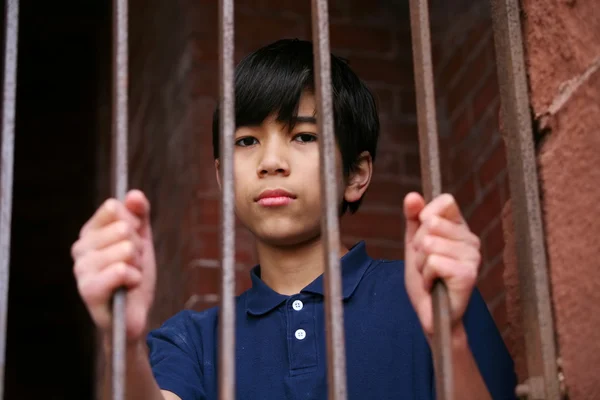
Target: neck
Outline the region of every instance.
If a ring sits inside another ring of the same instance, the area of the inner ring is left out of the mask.
[[[261,278],[270,288],[279,293],[285,295],[292,295],[298,293],[323,273],[325,264],[324,253],[324,244],[320,236],[315,239],[292,246],[275,246],[262,242],[257,242],[257,250],[261,272]],[[341,242],[338,244],[340,258],[349,251],[348,250]]]

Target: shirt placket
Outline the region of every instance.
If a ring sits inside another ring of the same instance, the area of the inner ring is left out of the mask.
[[[286,311],[288,323],[288,343],[290,367],[290,375],[296,375],[310,372],[317,367],[317,337],[315,329],[315,304],[310,297],[303,295],[296,295],[287,300],[286,305]]]

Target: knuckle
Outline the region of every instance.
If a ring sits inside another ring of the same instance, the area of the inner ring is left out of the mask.
[[[106,212],[112,215],[115,215],[117,211],[118,203],[117,199],[112,198],[110,198],[104,201],[103,207]]]
[[[434,215],[432,216],[431,216],[427,222],[427,226],[431,231],[439,229],[441,220],[439,216]]]
[[[436,241],[435,237],[434,237],[430,235],[424,235],[422,242],[423,248],[427,251],[432,251],[435,247]]]
[[[123,238],[125,238],[129,237],[132,231],[132,230],[127,222],[123,221],[119,221],[116,226],[116,230],[119,236]]]
[[[443,196],[446,201],[451,204],[452,203],[456,203],[456,201],[454,197],[451,193],[445,193]]]
[[[82,259],[78,258],[80,259],[76,259],[74,263],[73,270],[74,275],[77,277],[81,276],[81,275],[85,269],[84,263],[83,263]]]
[[[127,258],[135,255],[135,244],[130,240],[126,240],[121,243],[123,255]]]
[[[76,259],[78,254],[79,254],[79,250],[80,244],[79,240],[75,242],[72,245],[70,250],[71,256],[74,259]]]
[[[481,249],[481,240],[478,236],[473,234],[473,242],[475,246],[476,249],[479,250]]]

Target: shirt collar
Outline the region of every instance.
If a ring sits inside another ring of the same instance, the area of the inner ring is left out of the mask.
[[[342,288],[343,299],[346,300],[351,297],[371,262],[373,260],[367,255],[365,243],[361,241],[357,244],[346,254],[341,258]],[[278,293],[273,290],[262,281],[260,277],[260,266],[257,266],[252,269],[251,274],[252,287],[247,293],[246,309],[248,313],[258,316],[265,314],[277,307],[290,297]],[[324,290],[323,283],[324,277],[322,274],[301,291],[303,293],[310,293],[324,295]]]

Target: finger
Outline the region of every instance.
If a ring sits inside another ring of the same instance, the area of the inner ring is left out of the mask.
[[[422,242],[422,237],[426,235],[433,235],[443,237],[452,240],[462,241],[471,245],[478,249],[480,248],[480,239],[468,229],[466,229],[466,224],[460,224],[439,216],[433,215],[422,224],[422,229],[415,235],[415,241]]]
[[[104,249],[110,245],[127,240],[131,240],[137,249],[142,249],[142,241],[139,235],[133,227],[127,222],[119,220],[99,229],[90,231],[73,244],[71,253],[73,258],[76,259],[91,251]]]
[[[464,224],[465,222],[459,207],[454,198],[451,194],[442,194],[431,201],[422,211],[419,216],[420,222],[423,223],[433,216],[436,215],[450,220],[456,223]]]
[[[129,211],[125,207],[122,203],[115,199],[111,198],[106,200],[98,209],[86,224],[85,223],[80,232],[80,237],[84,236],[87,233],[92,230],[97,229],[117,220],[123,220],[130,223],[136,230],[139,228],[140,224],[139,218],[136,217]]]
[[[439,255],[451,258],[455,260],[473,263],[479,266],[480,258],[480,253],[475,247],[462,241],[453,240],[433,235],[425,235],[422,241],[423,253],[431,255]]]
[[[419,214],[425,206],[424,198],[419,194],[415,192],[411,192],[405,197],[404,202],[404,213],[406,221],[405,240],[406,248],[408,249],[420,225]]]
[[[422,273],[424,289],[427,291],[431,291],[433,284],[438,278],[443,280],[449,278],[461,268],[460,262],[454,259],[444,256],[436,254],[433,254],[428,256],[424,264]]]
[[[104,249],[89,252],[76,260],[74,267],[74,273],[78,278],[89,273],[99,271],[105,269],[109,266],[116,263],[127,263],[140,269],[139,260],[139,251],[135,246],[133,242],[129,240],[125,240],[111,245]]]
[[[140,271],[132,266],[125,263],[119,262],[111,265],[97,273],[90,273],[83,276],[78,281],[78,289],[87,306],[93,314],[101,313],[105,315],[95,315],[105,321],[96,321],[106,325],[110,320],[104,320],[110,316],[108,303],[115,290],[120,287],[133,288],[139,285],[142,280],[142,275]]]

